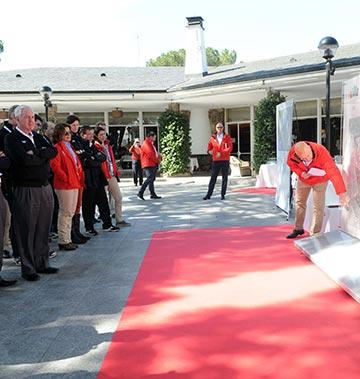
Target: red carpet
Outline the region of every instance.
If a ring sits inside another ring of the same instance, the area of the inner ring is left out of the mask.
[[[276,188],[258,187],[245,187],[241,188],[234,189],[230,192],[248,193],[255,194],[264,194],[275,195],[276,192]]]
[[[291,230],[291,226],[286,226],[180,230],[159,232],[154,235],[119,325],[97,378],[200,379],[360,379],[360,306],[303,256],[284,236]]]

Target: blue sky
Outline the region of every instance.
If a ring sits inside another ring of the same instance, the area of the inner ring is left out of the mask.
[[[131,66],[144,65],[147,60],[172,49],[178,49],[185,46],[185,29],[187,16],[202,16],[204,20],[206,46],[222,49],[227,48],[237,50],[238,60],[248,61],[316,50],[319,40],[326,35],[334,36],[341,45],[360,42],[360,0],[344,0],[340,2],[317,0],[292,1],[288,0],[216,0],[113,0],[91,1],[69,0],[2,0],[1,7],[0,39],[5,43],[5,52],[1,54],[0,70],[4,70],[34,67],[79,66]]]

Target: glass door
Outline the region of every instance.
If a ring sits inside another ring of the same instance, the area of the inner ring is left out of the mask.
[[[232,155],[236,156],[239,159],[250,162],[251,161],[250,144],[250,123],[228,123],[228,133],[232,139],[233,144],[233,148]]]

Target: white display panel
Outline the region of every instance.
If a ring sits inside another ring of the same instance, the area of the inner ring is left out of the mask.
[[[344,82],[343,93],[344,114],[343,131],[343,176],[350,199],[349,207],[342,207],[341,216],[341,228],[346,232],[353,236],[360,238],[360,95],[359,91],[360,85],[360,75],[354,78]]]
[[[287,156],[292,144],[292,132],[293,110],[293,99],[280,104],[276,108],[276,120],[277,156],[277,161],[278,177],[275,200],[275,204],[286,213],[289,214],[290,208],[290,170],[287,164]]]

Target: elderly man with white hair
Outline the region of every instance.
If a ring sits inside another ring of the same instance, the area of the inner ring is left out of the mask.
[[[42,136],[33,132],[35,125],[35,118],[33,110],[29,106],[21,105],[15,109],[15,116],[18,122],[14,131],[5,137],[5,152],[11,161],[11,172],[13,185],[14,207],[14,230],[18,251],[20,255],[22,276],[25,280],[35,281],[40,278],[39,273],[46,274],[54,274],[59,270],[49,266],[49,243],[48,239],[53,209],[53,196],[51,187],[48,180],[50,173],[49,160],[57,156],[57,150],[48,144]]]
[[[340,202],[343,205],[348,204],[349,200],[343,179],[339,170],[333,160],[328,150],[322,145],[313,142],[301,141],[293,145],[288,154],[287,163],[292,172],[296,173],[298,177],[298,181],[296,193],[296,203],[295,226],[293,232],[288,235],[287,238],[296,238],[304,233],[303,225],[305,217],[308,196],[311,190],[313,191],[313,218],[310,231],[310,235],[314,235],[320,233],[322,226],[324,213],[326,188],[329,180],[333,183],[336,192],[339,196]]]

